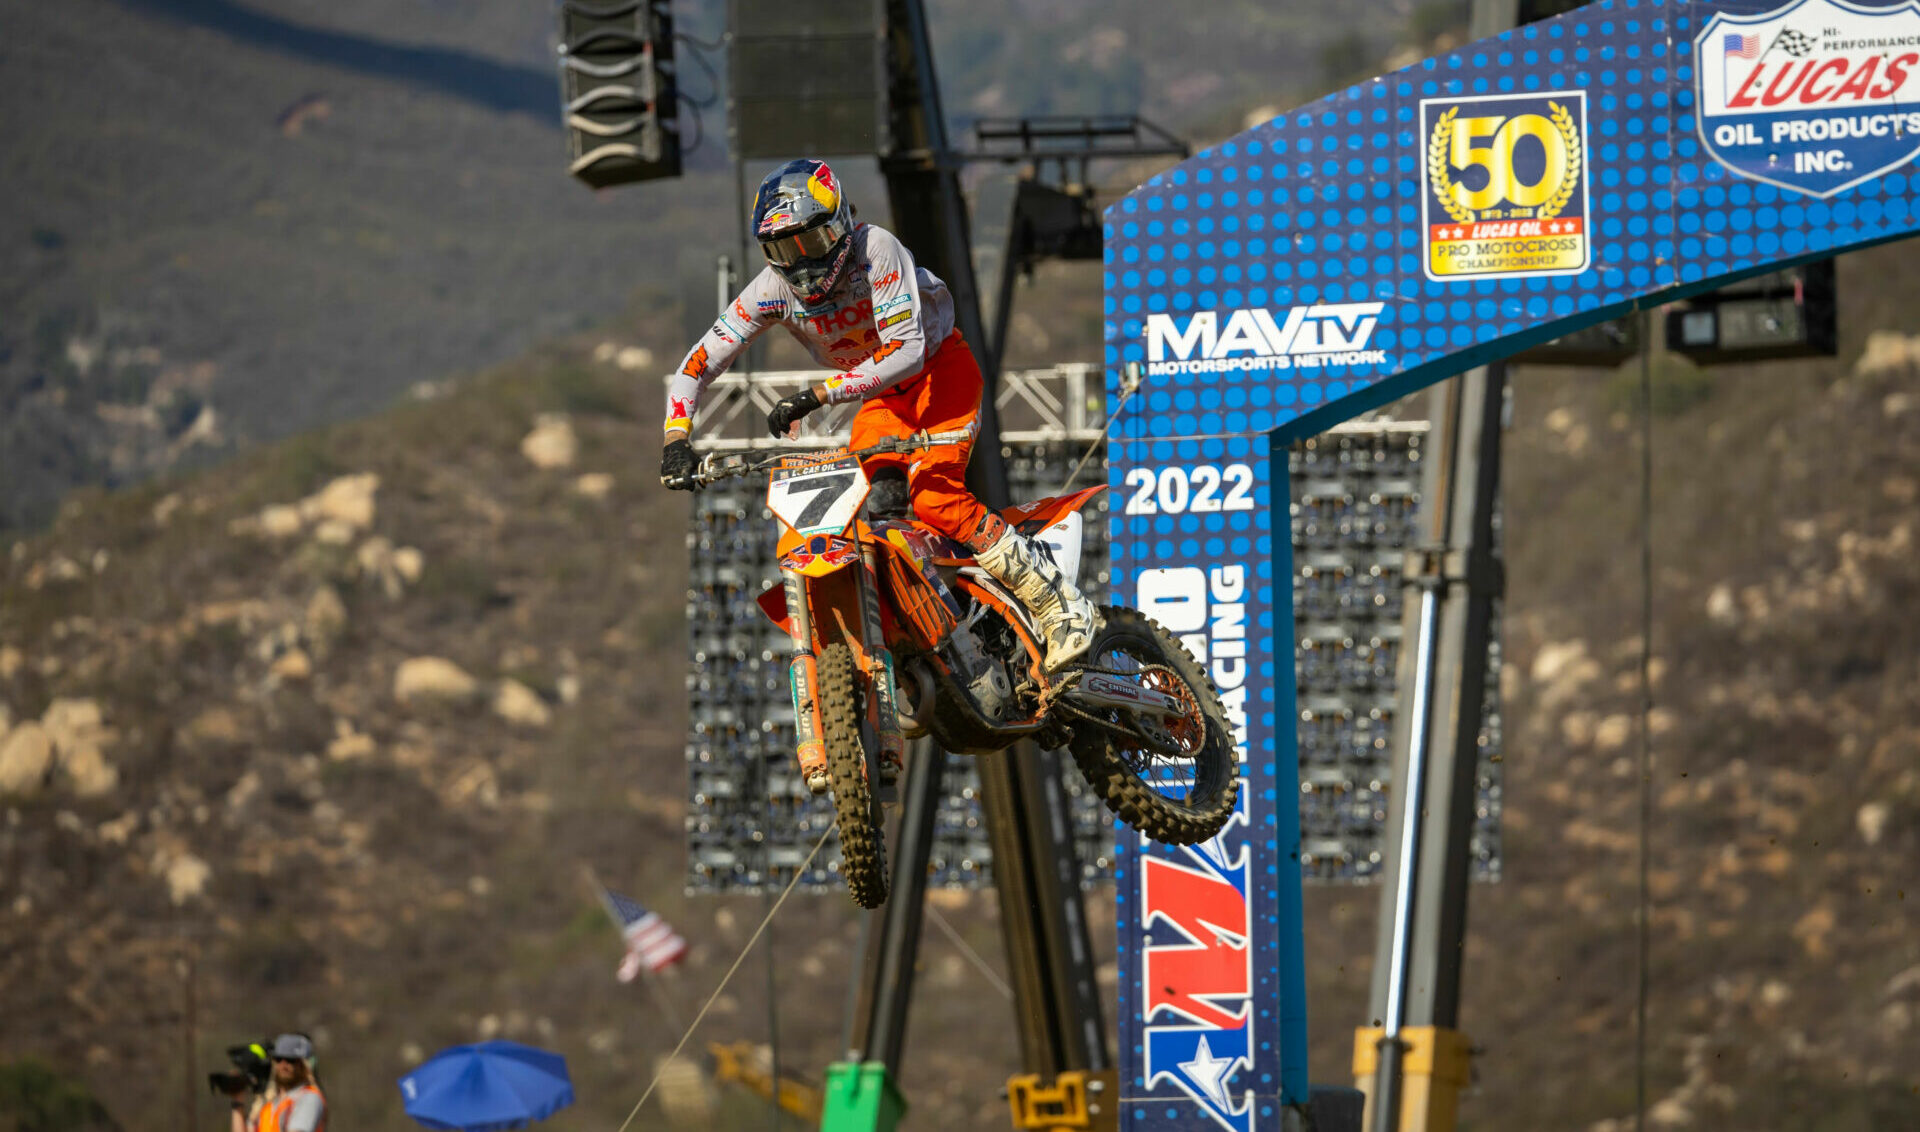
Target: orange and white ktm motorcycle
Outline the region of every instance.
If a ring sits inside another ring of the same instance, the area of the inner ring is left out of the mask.
[[[1028,738],[1044,749],[1068,746],[1085,778],[1126,825],[1167,844],[1194,844],[1216,835],[1233,814],[1239,780],[1234,744],[1220,700],[1201,665],[1162,627],[1130,607],[1104,607],[1104,625],[1081,660],[1049,673],[1042,664],[1046,646],[1021,602],[974,561],[966,548],[910,520],[864,515],[870,485],[860,460],[954,442],[959,436],[921,433],[857,451],[787,452],[757,461],[740,454],[708,454],[691,478],[700,487],[735,476],[768,475],[768,506],[783,527],[777,550],[782,582],[759,597],[762,609],[790,635],[798,761],[811,791],[834,798],[845,880],[856,903],[869,909],[885,902],[888,880],[877,784],[892,783],[910,740],[926,735],[954,754],[988,754]],[[1015,529],[1049,546],[1064,574],[1077,575],[1083,519],[1079,510],[1102,486],[1001,510]]]

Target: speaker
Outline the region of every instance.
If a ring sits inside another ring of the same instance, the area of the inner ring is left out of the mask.
[[[733,30],[729,51],[730,99],[736,155],[749,159],[875,154],[884,151],[886,138],[886,52],[884,0],[732,0],[730,24]]]
[[[1601,322],[1572,332],[1560,338],[1539,344],[1512,356],[1508,360],[1519,364],[1589,367],[1613,366],[1638,354],[1641,347],[1638,316]]]
[[[1011,222],[1013,230],[1010,244],[1017,249],[1021,269],[1028,269],[1035,260],[1052,257],[1073,260],[1100,260],[1103,255],[1103,223],[1091,192],[1079,185],[1061,189],[1030,179],[1022,179],[1017,184]]]
[[[568,142],[569,174],[594,188],[677,176],[681,173],[671,0],[560,0],[557,6],[563,122]]]
[[[1791,358],[1837,356],[1837,293],[1834,261],[1827,259],[1780,271],[1765,273],[1694,298],[1683,307],[1668,312],[1665,330],[1668,349],[1700,364],[1732,363]]]

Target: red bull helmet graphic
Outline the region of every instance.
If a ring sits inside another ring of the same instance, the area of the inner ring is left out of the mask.
[[[766,258],[808,306],[823,303],[839,283],[851,254],[852,212],[830,168],[822,161],[800,158],[775,170],[763,181],[757,193],[751,218],[754,233]]]

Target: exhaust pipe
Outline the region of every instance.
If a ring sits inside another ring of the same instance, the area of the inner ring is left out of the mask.
[[[923,660],[916,659],[907,670],[914,680],[913,710],[909,713],[896,707],[896,718],[905,738],[916,739],[924,736],[929,728],[936,704],[937,690],[934,674]]]

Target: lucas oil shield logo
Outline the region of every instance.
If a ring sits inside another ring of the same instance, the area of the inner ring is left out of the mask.
[[[1700,140],[1719,163],[1739,176],[1825,199],[1906,163],[1920,153],[1920,1],[1893,7],[1862,8],[1832,0],[1798,0],[1774,11],[1748,16],[1714,15],[1694,42]]]
[[[1586,270],[1591,260],[1585,91],[1564,91],[1551,94],[1428,99],[1421,102],[1422,134],[1426,138],[1424,266],[1427,278],[1439,280],[1494,276],[1511,278],[1573,274]]]

